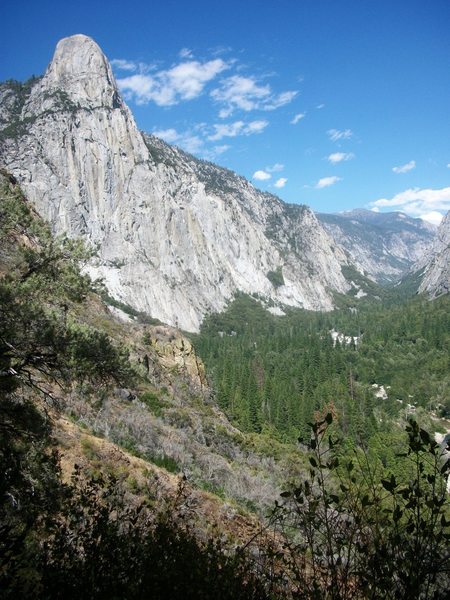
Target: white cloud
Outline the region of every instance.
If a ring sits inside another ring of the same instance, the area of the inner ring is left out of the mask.
[[[283,92],[279,94],[272,98],[273,99],[262,106],[263,110],[268,111],[274,110],[291,102],[295,97],[299,93],[296,91],[286,91],[288,92]]]
[[[327,158],[327,160],[333,164],[335,164],[343,161],[347,161],[353,159],[355,155],[353,153],[349,153],[337,152],[330,154]]]
[[[450,187],[438,189],[429,189],[411,188],[397,194],[390,199],[384,198],[379,199],[370,203],[370,207],[383,208],[388,207],[403,211],[411,216],[416,217],[423,218],[427,217],[436,220],[436,216],[431,213],[441,213],[450,210]]]
[[[180,134],[173,128],[168,128],[170,129],[162,130],[157,130],[153,131],[153,135],[162,139],[168,143],[174,143],[178,140],[180,139]]]
[[[193,54],[191,50],[187,48],[182,48],[179,53],[180,58],[184,58],[182,59],[188,58],[192,58],[193,56]]]
[[[203,148],[204,144],[203,140],[197,135],[186,135],[179,141],[178,145],[186,151],[193,154],[197,154],[203,152]]]
[[[267,180],[271,178],[271,175],[268,173],[262,170],[258,170],[253,174],[252,178],[257,180],[262,181]]]
[[[246,136],[259,133],[268,125],[268,121],[255,121],[247,123],[241,121],[237,121],[233,123],[214,125],[211,127],[204,123],[201,123],[185,131],[180,132],[173,128],[154,130],[153,134],[170,144],[174,144],[188,152],[195,154],[199,154],[210,161],[230,148],[229,144],[220,144],[210,147],[207,142],[220,140],[225,137],[235,137],[241,135]],[[276,167],[283,165],[273,165]]]
[[[297,91],[289,91],[278,94],[273,94],[270,84],[260,85],[254,77],[246,77],[239,75],[233,75],[221,81],[221,87],[214,89],[211,93],[211,97],[217,102],[224,105],[220,110],[219,115],[222,118],[228,118],[237,108],[247,112],[255,109],[266,110],[273,110],[291,102],[293,98],[297,95]]]
[[[279,163],[275,163],[275,164],[271,166],[267,166],[265,170],[268,172],[272,173],[275,172],[279,172],[283,170],[284,169],[284,165]]]
[[[437,226],[438,225],[440,224],[443,218],[442,214],[436,211],[431,211],[431,212],[421,215],[421,219],[422,219]]]
[[[112,64],[115,70],[129,72],[117,80],[119,88],[127,100],[133,100],[138,106],[153,102],[159,106],[173,106],[183,101],[195,99],[202,94],[206,85],[224,71],[234,66],[238,71],[239,67],[234,59],[225,60],[217,56],[207,61],[194,60],[192,49],[182,48],[179,53],[180,61],[166,69],[140,62],[121,59],[113,59]],[[272,111],[292,102],[299,92],[294,90],[275,92],[269,83],[263,83],[253,76],[244,76],[236,73],[221,80],[211,92],[212,99],[219,104],[219,115],[222,120],[230,117],[236,109],[248,112],[253,110]]]
[[[325,106],[325,104],[323,103],[320,104],[316,106],[317,107],[315,108],[319,110],[324,108]]]
[[[183,100],[190,100],[199,96],[207,83],[213,79],[220,73],[229,67],[229,64],[221,59],[216,59],[202,63],[193,60],[180,63],[167,70],[163,70],[150,74],[141,73],[117,80],[120,90],[129,98],[133,98],[137,104],[146,104],[151,101],[160,106],[170,106],[178,103]]]
[[[239,135],[248,135],[260,133],[268,126],[268,122],[264,120],[259,120],[246,123],[242,121],[238,121],[226,124],[214,124],[213,127],[215,132],[207,137],[212,141],[218,141],[225,137],[235,137]]]
[[[244,126],[244,121],[235,121],[237,122],[226,124],[218,124],[212,125],[216,133],[209,135],[208,139],[214,141],[222,139],[224,137],[234,137],[240,134]]]
[[[146,104],[151,98],[154,86],[152,77],[144,75],[138,74],[129,77],[117,80],[119,89],[124,92],[126,98],[135,98],[138,104]]]
[[[290,122],[290,123],[294,125],[296,124],[302,119],[306,116],[306,113],[297,113],[294,117]]]
[[[154,130],[152,134],[158,137],[170,144],[175,144],[189,153],[195,154],[203,152],[204,143],[202,139],[198,136],[189,131],[178,133],[173,127],[165,130]]]
[[[118,69],[118,70],[129,71],[135,71],[138,69],[138,65],[136,62],[123,59],[112,59],[111,62],[112,67]]]
[[[214,155],[218,155],[222,154],[227,151],[230,147],[231,146],[227,144],[223,144],[223,145],[214,146],[213,149],[213,151]]]
[[[221,116],[229,116],[235,108],[239,108],[245,111],[256,109],[260,101],[266,99],[270,96],[271,90],[269,85],[262,86],[257,84],[253,78],[249,77],[244,77],[237,75],[233,75],[223,81],[221,87],[216,89],[211,92],[213,99],[219,102],[226,104],[226,108],[221,110]]]
[[[274,184],[275,187],[278,188],[283,188],[285,185],[287,181],[287,178],[279,178]]]
[[[326,177],[319,179],[315,186],[316,189],[319,189],[327,187],[333,185],[342,179],[341,177],[335,176],[329,176],[331,177]]]
[[[416,167],[416,163],[414,159],[404,165],[393,167],[392,170],[394,173],[399,174],[406,173],[412,170]]]
[[[110,61],[114,70],[118,71],[122,71],[135,72],[141,74],[146,74],[150,72],[154,71],[158,68],[155,64],[151,64],[140,61],[129,60],[123,59],[114,59]]]
[[[351,138],[353,136],[353,132],[349,129],[341,130],[333,129],[331,129],[327,131],[328,136],[330,137],[331,141],[335,142],[340,140],[347,139]]]
[[[450,168],[450,163],[448,163],[447,166],[447,168]]]
[[[244,129],[244,133],[245,135],[249,135],[255,133],[259,133],[263,131],[267,126],[268,125],[268,121],[264,120],[257,120],[249,123],[248,124]]]

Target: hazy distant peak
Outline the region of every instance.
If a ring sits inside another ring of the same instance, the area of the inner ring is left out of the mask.
[[[346,248],[355,263],[370,276],[380,283],[394,282],[406,274],[412,266],[426,255],[434,239],[436,227],[420,219],[415,219],[403,213],[394,211],[384,213],[376,212],[363,208],[359,208],[344,212],[331,214],[318,214],[319,219],[338,244]]]
[[[379,212],[363,208],[356,208],[354,209],[337,213],[332,213],[350,219],[356,218],[360,220],[364,220],[372,222],[386,222],[400,219],[410,221],[411,223],[415,222],[425,226],[430,225],[432,230],[437,230],[436,226],[420,218],[414,218],[401,211]]]

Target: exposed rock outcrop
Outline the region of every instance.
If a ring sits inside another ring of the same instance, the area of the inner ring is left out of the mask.
[[[236,291],[258,294],[278,305],[293,305],[315,310],[333,308],[332,291],[345,293],[350,287],[340,269],[348,261],[309,208],[298,205],[286,205],[274,196],[259,191],[243,178],[229,171],[199,160],[151,136],[144,137],[138,130],[129,110],[120,97],[109,63],[94,41],[82,34],[59,41],[54,57],[43,78],[35,82],[19,102],[13,101],[11,87],[0,90],[0,96],[9,99],[1,114],[9,118],[8,126],[0,130],[0,161],[17,179],[41,215],[50,221],[55,232],[82,237],[97,250],[97,258],[88,267],[93,276],[103,277],[111,296],[166,323],[192,331],[197,330],[205,313],[222,309]],[[268,277],[269,272],[281,272],[284,285],[274,286]]]
[[[205,368],[203,363],[196,353],[190,341],[175,329],[167,326],[157,326],[147,329],[146,335],[146,342],[155,352],[158,358],[159,364],[166,370],[174,370],[186,376],[191,382],[195,386],[202,388],[207,385]]]
[[[419,293],[423,292],[429,294],[433,298],[450,292],[450,210],[440,224],[434,244],[431,251],[424,262],[417,267],[424,269],[423,279],[419,287]]]

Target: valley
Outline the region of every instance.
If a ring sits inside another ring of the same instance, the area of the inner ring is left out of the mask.
[[[10,81],[0,84],[0,460],[2,469],[0,527],[0,589],[2,597],[223,598],[333,598],[445,598],[449,581],[450,502],[445,437],[450,428],[450,380],[449,213],[438,228],[402,213],[377,213],[360,209],[338,214],[316,213],[304,204],[288,204],[232,172],[140,131],[120,94],[109,62],[92,38],[77,34],[60,41],[46,73],[23,84]]]

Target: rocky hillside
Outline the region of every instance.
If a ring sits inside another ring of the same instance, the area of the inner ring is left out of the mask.
[[[435,241],[430,251],[421,264],[417,265],[419,269],[423,269],[423,278],[418,291],[427,293],[433,297],[437,297],[450,291],[450,212],[448,212],[441,223],[438,230]]]
[[[371,278],[381,284],[391,283],[399,280],[410,270],[413,265],[423,257],[432,244],[436,231],[436,227],[420,219],[414,219],[400,212],[378,213],[364,209],[357,209],[336,214],[317,214],[318,219],[339,245],[346,249],[354,263]]]
[[[153,470],[158,466],[178,475],[184,473],[191,485],[201,490],[215,493],[241,507],[261,509],[272,504],[279,494],[283,483],[289,475],[298,472],[302,459],[293,446],[261,440],[256,436],[240,432],[216,406],[206,378],[204,366],[189,340],[176,329],[165,325],[152,325],[133,320],[118,319],[90,287],[89,281],[78,273],[77,258],[68,244],[59,245],[49,234],[46,224],[34,213],[12,177],[0,172],[0,293],[1,301],[0,340],[0,390],[8,392],[24,382],[34,382],[30,389],[45,389],[51,404],[59,406],[60,414],[54,414],[60,438],[66,439],[67,417],[87,436],[98,436],[142,459]],[[64,462],[80,464],[79,449],[81,433],[75,435],[73,426],[69,438],[75,443],[63,442],[61,450]],[[100,375],[95,381],[91,379],[93,360]],[[227,505],[223,512],[232,514],[236,511]],[[74,445],[70,458],[65,454]],[[68,380],[68,372],[77,379]]]
[[[167,323],[192,331],[197,331],[204,314],[222,309],[236,291],[259,295],[272,304],[298,306],[313,310],[332,309],[332,291],[344,293],[351,287],[340,270],[348,261],[308,207],[285,204],[274,196],[259,191],[244,179],[227,170],[197,160],[151,136],[143,136],[138,130],[129,110],[120,97],[109,63],[94,41],[84,35],[76,35],[60,41],[44,77],[22,86],[9,82],[0,89],[0,162],[16,177],[41,215],[51,223],[55,232],[81,237],[97,250],[97,260],[90,264],[89,273],[103,278],[112,296]]]

